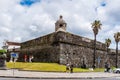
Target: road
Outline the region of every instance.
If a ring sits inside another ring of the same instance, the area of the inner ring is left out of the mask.
[[[20,80],[120,80],[120,77],[115,77],[111,78],[105,78],[93,79],[32,79],[20,78],[0,78],[0,80],[17,80],[15,79]]]

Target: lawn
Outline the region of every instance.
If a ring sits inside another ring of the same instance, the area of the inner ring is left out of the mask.
[[[12,63],[8,62],[7,65],[8,68],[15,68],[25,70],[37,71],[41,71],[54,72],[65,72],[66,70],[66,66],[65,65],[61,65],[56,63],[30,63],[20,62]],[[74,69],[73,68],[74,72],[94,72],[89,70],[89,69],[75,68]],[[93,71],[98,72],[104,71],[104,69],[96,69]]]

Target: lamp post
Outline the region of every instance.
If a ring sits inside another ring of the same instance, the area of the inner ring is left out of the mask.
[[[15,46],[12,51],[13,51],[12,54],[12,56],[10,57],[14,58],[13,63],[13,77],[15,73],[14,68],[15,70],[15,67],[16,57],[15,50]]]

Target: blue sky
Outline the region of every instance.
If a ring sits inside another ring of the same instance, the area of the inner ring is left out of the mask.
[[[97,40],[104,43],[106,38],[110,38],[112,41],[111,48],[115,48],[114,33],[119,32],[120,32],[120,4],[119,6],[120,0],[75,0],[1,0],[0,3],[0,29],[1,27],[0,35],[1,39],[0,40],[0,46],[4,45],[1,43],[5,40],[13,41],[18,42],[23,42],[28,40],[33,39],[37,37],[51,33],[55,31],[55,23],[57,19],[58,21],[59,15],[63,15],[63,17],[67,24],[67,31],[78,35],[86,37],[92,39],[94,39],[93,32],[91,27],[91,23],[96,19],[97,19],[101,20],[102,24],[102,28],[99,32],[97,36]]]
[[[102,3],[101,1],[101,6],[105,7],[107,3],[104,1]]]
[[[41,1],[39,0],[21,0],[20,3],[21,5],[30,7],[31,5],[36,3]]]

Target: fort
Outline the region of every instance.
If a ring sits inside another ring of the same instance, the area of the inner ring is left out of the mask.
[[[67,25],[68,24],[64,21],[62,16],[60,16],[60,19],[56,21],[55,26],[55,32],[39,37],[31,40],[27,41],[21,43],[21,51],[19,56],[20,56],[21,61],[23,61],[23,55],[33,55],[34,57],[34,61],[39,62],[55,62],[60,64],[64,64],[64,65],[68,63],[72,64],[76,67],[84,67],[84,66],[88,67],[92,67],[93,61],[93,56],[94,44],[94,40],[84,37],[77,35],[71,33],[66,31]],[[96,44],[96,58],[95,62],[96,67],[104,67],[104,64],[106,61],[110,63],[111,66],[115,66],[115,50],[111,49],[110,48],[107,55],[107,48],[105,44],[97,41]],[[118,54],[118,59],[120,59],[120,55],[119,56]],[[120,61],[118,60],[119,63],[118,63],[120,67]],[[119,50],[119,55],[120,53],[120,51]]]

